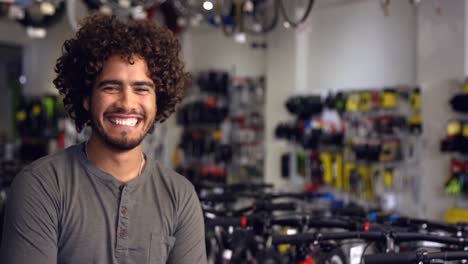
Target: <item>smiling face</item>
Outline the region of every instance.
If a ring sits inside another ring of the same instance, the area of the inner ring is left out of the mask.
[[[106,144],[113,148],[121,150],[130,150],[140,145],[142,141],[155,122],[155,118],[157,110],[156,105],[156,97],[154,83],[148,75],[148,68],[145,60],[137,56],[131,57],[135,64],[129,64],[127,60],[119,56],[113,55],[105,62],[101,73],[96,80],[90,98],[85,99],[83,104],[84,108],[90,112],[91,122],[93,133]]]

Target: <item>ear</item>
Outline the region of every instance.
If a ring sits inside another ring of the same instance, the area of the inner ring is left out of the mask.
[[[89,111],[90,107],[89,104],[90,106],[89,101],[90,100],[89,96],[88,96],[84,98],[83,103],[83,108],[88,111]]]

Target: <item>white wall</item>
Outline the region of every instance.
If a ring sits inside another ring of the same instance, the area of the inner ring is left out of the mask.
[[[191,51],[191,65],[194,72],[212,69],[223,69],[235,73],[236,76],[259,76],[265,74],[265,50],[261,49],[252,49],[248,43],[243,44],[237,43],[231,38],[224,36],[220,29],[204,27],[201,29],[194,29],[190,33]],[[255,40],[262,40],[260,37]]]
[[[59,56],[62,43],[67,38],[73,34],[64,18],[60,23],[51,27],[48,31],[46,39],[32,39],[27,36],[25,28],[11,21],[5,20],[0,21],[0,30],[2,33],[0,36],[0,42],[10,43],[18,45],[23,47],[23,70],[27,80],[24,90],[25,94],[35,95],[47,93],[57,93],[52,83],[54,76],[54,71],[55,61]]]
[[[379,1],[368,0],[370,1],[355,1],[351,4],[339,4],[316,10],[312,14],[309,24],[308,32],[301,32],[309,34],[310,49],[309,50],[309,58],[310,66],[307,70],[309,79],[310,90],[321,89],[370,88],[401,84],[414,84],[416,79],[415,75],[416,69],[416,30],[415,25],[416,21],[415,12],[406,1],[392,1],[390,16],[384,17]]]
[[[461,89],[459,84],[464,78],[466,71],[466,44],[465,40],[466,34],[466,1],[458,0],[454,1],[441,1],[443,14],[439,16],[435,11],[433,5],[421,5],[418,11],[418,40],[417,57],[418,81],[422,88],[423,111],[422,112],[425,144],[422,159],[420,176],[423,178],[421,182],[421,202],[419,206],[420,216],[435,219],[443,218],[446,208],[456,205],[454,198],[444,194],[444,185],[448,175],[450,155],[441,153],[439,149],[439,142],[445,136],[446,126],[449,119],[456,116],[448,104],[451,97]]]
[[[265,164],[265,182],[274,183],[277,188],[284,189],[288,188],[290,183],[281,178],[280,167],[280,158],[283,153],[289,151],[288,144],[283,140],[276,140],[274,136],[274,130],[278,123],[288,119],[288,114],[284,106],[285,100],[294,90],[296,86],[296,64],[295,35],[293,31],[283,29],[279,29],[268,36],[268,47],[266,59],[266,100],[265,111],[266,115],[265,134],[265,148],[266,153]]]
[[[465,33],[466,23],[465,19],[466,15],[465,10],[466,0],[453,0],[451,1],[440,1],[442,5],[442,15],[439,15],[435,12],[433,4],[421,4],[418,13],[418,19],[417,23],[418,33],[417,60],[417,75],[419,83],[427,83],[436,82],[441,80],[454,79],[462,80],[464,78],[465,58]]]

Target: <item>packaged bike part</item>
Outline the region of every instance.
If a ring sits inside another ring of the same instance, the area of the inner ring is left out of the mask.
[[[351,190],[351,175],[356,169],[356,164],[352,162],[345,162],[344,167],[343,176],[344,180],[343,184],[344,188],[345,191],[350,192]]]
[[[305,153],[303,152],[297,152],[296,155],[296,167],[298,175],[299,175],[305,178],[307,169],[306,168],[306,163],[307,157]]]
[[[360,100],[359,93],[349,93],[346,99],[346,111],[349,112],[354,112],[358,110],[359,108],[359,104]]]
[[[224,144],[222,145],[217,145],[215,148],[214,154],[215,156],[215,161],[216,163],[223,162],[228,162],[231,160],[232,156],[232,148],[230,145]]]
[[[360,164],[358,167],[358,173],[360,174],[364,193],[365,194],[365,198],[368,200],[372,199],[373,195],[373,189],[371,167],[365,164]]]
[[[336,104],[335,101],[335,95],[330,92],[329,92],[323,101],[324,108],[325,107],[330,109],[334,109]]]
[[[331,153],[323,152],[320,155],[320,160],[322,164],[323,172],[323,182],[328,185],[331,185],[333,182],[333,172],[332,161],[332,157]]]
[[[382,150],[382,146],[380,141],[376,139],[369,139],[367,143],[367,147],[366,160],[370,162],[378,162],[379,160],[379,154],[380,154]]]
[[[305,149],[312,150],[316,150],[318,147],[319,139],[321,139],[321,131],[317,129],[311,129],[311,130],[304,134],[302,141],[302,145],[304,148]]]
[[[346,107],[346,96],[344,93],[340,92],[338,92],[335,96],[334,100],[335,106],[334,106],[337,112],[342,113],[345,111]]]
[[[299,110],[298,117],[302,119],[307,119],[312,117],[321,113],[323,109],[322,99],[320,96],[316,96],[310,95],[312,96],[306,96],[303,98],[303,102],[302,106]]]
[[[410,100],[410,109],[413,111],[420,111],[421,109],[421,91],[419,87],[415,88],[411,91],[411,92],[409,100]]]
[[[393,188],[394,186],[394,173],[393,168],[385,168],[383,171],[383,182],[385,187],[388,188]]]
[[[367,112],[371,110],[372,110],[372,98],[371,93],[367,91],[364,91],[359,93],[359,102],[358,107],[359,111],[363,112]]]
[[[339,190],[343,189],[343,185],[344,177],[343,173],[344,168],[343,161],[343,155],[340,153],[335,153],[333,158],[334,162],[333,167],[334,167],[333,171],[335,172],[334,179],[335,179],[334,184],[335,188]]]
[[[339,147],[343,146],[343,143],[344,137],[343,133],[322,133],[320,136],[320,144],[326,146],[335,146]]]
[[[372,109],[375,110],[379,109],[380,108],[380,104],[381,92],[379,91],[370,91],[371,97],[371,101]]]
[[[289,178],[290,176],[290,154],[288,153],[283,153],[281,156],[281,174],[282,178]]]
[[[463,128],[463,123],[458,120],[452,120],[448,123],[447,128],[447,136],[446,138],[442,140],[440,148],[442,152],[462,152],[464,148],[462,147],[466,144],[464,144]]]
[[[452,107],[453,110],[459,112],[464,113],[468,113],[468,94],[458,94],[451,98],[450,103]]]
[[[460,140],[459,144],[460,146],[458,151],[463,154],[468,154],[468,123],[463,123],[462,128],[461,138],[458,140]]]
[[[385,89],[381,95],[381,108],[384,109],[395,109],[397,106],[397,100],[398,96],[396,90],[392,89]]]
[[[294,96],[289,98],[286,102],[286,107],[288,111],[292,114],[297,116],[301,119],[307,119],[322,112],[323,107],[322,100],[320,96],[316,96],[310,95],[312,96]]]
[[[314,186],[318,186],[323,184],[323,168],[322,163],[320,159],[320,155],[318,151],[312,151],[309,156],[310,177],[310,183]]]
[[[408,124],[410,133],[415,134],[421,134],[422,132],[422,119],[421,114],[417,113],[419,114],[414,114],[409,117],[408,118]]]
[[[391,139],[386,139],[382,141],[382,146],[380,154],[380,161],[383,162],[393,162],[401,159],[401,154],[400,139],[398,138],[393,138]]]

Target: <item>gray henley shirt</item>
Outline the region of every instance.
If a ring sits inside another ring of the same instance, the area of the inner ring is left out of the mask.
[[[42,264],[65,263],[70,264],[111,263],[115,264],[146,263],[168,263],[185,264],[206,263],[203,217],[199,201],[191,183],[182,176],[156,162],[147,161],[141,175],[125,184],[98,168],[85,157],[84,144],[78,144],[58,153],[40,159],[25,168],[14,180],[9,198],[7,202],[2,247],[0,251],[0,264],[24,264],[29,263]]]

